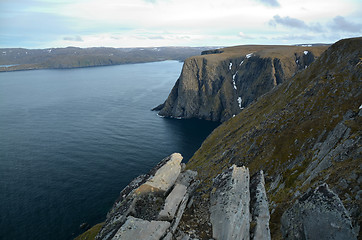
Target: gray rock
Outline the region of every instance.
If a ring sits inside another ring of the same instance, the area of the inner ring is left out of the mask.
[[[170,156],[169,162],[168,160],[162,167],[158,169],[154,176],[149,179],[144,185],[150,186],[150,187],[155,189],[159,189],[163,191],[168,191],[174,184],[181,171],[181,162],[183,158],[180,153],[175,153]],[[138,191],[142,191],[140,188]]]
[[[267,194],[266,196],[264,177],[263,171],[261,171],[251,177],[250,184],[251,210],[252,218],[252,222],[255,223],[255,228],[251,230],[251,239],[260,240],[258,239],[269,240],[271,239],[269,224],[270,217],[268,203]]]
[[[188,187],[182,184],[176,184],[172,191],[171,192],[167,197],[165,201],[165,204],[158,217],[161,220],[165,220],[169,221],[173,219],[174,218],[179,205],[184,197],[186,193]]]
[[[149,221],[132,217],[133,216],[128,216],[127,220],[117,232],[112,239],[115,240],[133,240],[137,239],[148,240],[158,240],[162,238],[166,234],[166,230],[170,227],[170,223],[166,221]]]
[[[159,196],[162,195],[171,188],[180,173],[182,156],[177,153],[175,153],[161,160],[148,174],[142,175],[136,178],[127,186],[121,191],[119,199],[117,200],[108,214],[104,225],[96,237],[97,240],[99,239],[106,240],[111,239],[125,222],[128,215],[132,214],[138,217],[144,217],[150,220],[151,219],[158,214],[155,204],[163,204]],[[151,203],[151,207],[147,207],[145,203]]]
[[[277,175],[276,179],[272,182],[269,188],[269,191],[271,191],[277,188],[281,179],[282,178],[280,174],[278,175]]]
[[[187,192],[187,189],[190,185],[195,179],[197,175],[197,171],[195,171],[188,170],[180,174],[176,181],[176,183],[170,194],[167,197],[163,208],[159,214],[159,219],[162,220],[166,220],[170,221],[174,218],[180,204]]]
[[[298,199],[291,208],[284,212],[281,219],[283,238],[287,240],[289,239],[332,240],[349,240],[358,239],[352,227],[351,219],[340,198],[328,188],[327,184],[323,184],[314,190],[311,190]]]
[[[334,129],[329,133],[327,137],[321,144],[321,142],[317,142],[313,148],[315,150],[319,150],[314,156],[312,161],[309,165],[304,174],[299,177],[307,176],[307,178],[304,182],[302,186],[309,184],[313,179],[317,177],[319,173],[333,165],[333,161],[343,161],[348,158],[348,151],[353,148],[360,139],[361,138],[353,139],[349,138],[351,130],[345,125],[342,120],[342,122],[338,123]],[[352,116],[350,111],[347,111],[344,117],[349,119]]]
[[[161,240],[173,240],[173,236],[171,232],[166,233],[168,234]]]
[[[170,231],[173,233],[177,232],[176,231],[182,216],[186,207],[190,197],[200,183],[201,182],[197,180],[197,181],[192,182],[190,186],[187,189],[187,191],[181,202],[176,214],[176,215],[171,224]]]
[[[190,170],[186,170],[186,171],[179,175],[179,176],[176,181],[176,183],[186,185],[184,186],[189,186],[192,181],[196,178],[197,174],[197,172],[195,171]]]
[[[249,239],[250,218],[249,205],[250,201],[249,182],[249,170],[244,167],[238,167],[234,165],[226,171],[217,176],[214,180],[213,185],[214,188],[211,194],[210,199],[211,204],[210,211],[210,220],[212,224],[213,234],[213,238],[220,240],[233,239]]]

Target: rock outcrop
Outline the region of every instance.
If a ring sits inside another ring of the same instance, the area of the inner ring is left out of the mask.
[[[281,219],[282,226],[283,238],[287,240],[291,239],[296,240],[300,239],[331,240],[350,240],[357,239],[357,232],[353,231],[351,219],[341,200],[334,192],[329,189],[327,184],[323,184],[314,190],[311,190],[298,199],[291,208],[285,211]]]
[[[262,170],[254,174],[251,178],[250,187],[251,205],[250,210],[252,218],[251,223],[250,235],[252,239],[259,240],[257,239],[270,240],[271,238],[269,224],[270,218],[269,205],[265,188],[265,184],[263,171]]]
[[[207,218],[203,218],[207,203],[207,193],[212,185],[212,180],[226,168],[234,164],[248,166],[251,176],[263,170],[265,177],[265,190],[269,201],[270,217],[269,226],[272,239],[284,239],[281,229],[281,217],[299,198],[312,189],[326,183],[342,202],[348,214],[353,231],[358,233],[358,238],[362,236],[361,230],[362,218],[362,192],[361,188],[362,178],[362,169],[361,165],[362,153],[362,81],[362,37],[342,40],[334,44],[306,69],[261,97],[235,117],[228,120],[212,132],[187,164],[187,168],[199,172],[198,177],[203,180],[196,192],[201,192],[200,197],[195,197],[194,204],[202,208],[189,214],[188,222],[193,222],[193,219],[206,219],[202,222],[207,222]],[[206,229],[198,232],[198,236],[213,237]],[[321,219],[320,228],[329,229],[331,224]],[[315,204],[316,209],[323,205]],[[249,226],[254,228],[256,221]],[[324,211],[315,209],[315,213]],[[180,225],[185,226],[182,221]]]
[[[211,204],[210,211],[210,219],[212,226],[213,234],[213,238],[222,240],[223,239],[249,239],[250,233],[250,210],[249,212],[250,199],[249,182],[250,184],[249,170],[244,167],[237,167],[234,165],[226,171],[216,177],[213,184],[214,189],[213,190],[210,199]]]
[[[313,47],[277,46],[241,46],[202,52],[203,55],[189,58],[185,61],[181,74],[166,101],[159,106],[153,109],[159,111],[159,115],[168,117],[181,118],[197,118],[215,121],[224,121],[239,113],[244,108],[259,97],[272,89],[276,86],[290,78],[296,73],[308,67],[326,48],[325,46]]]
[[[217,240],[230,239],[271,239],[269,225],[269,213],[268,204],[264,184],[264,177],[262,171],[256,174],[250,179],[249,173],[249,169],[244,166],[240,167],[233,165],[226,171],[217,176],[213,182],[213,189],[210,198],[210,221],[212,225],[212,237]],[[253,226],[251,228],[251,222]]]
[[[164,159],[146,175],[141,175],[131,182],[127,187],[122,190],[120,197],[116,202],[108,214],[106,222],[95,239],[111,239],[115,240],[120,239],[126,240],[141,239],[171,239],[175,233],[180,219],[192,193],[200,182],[196,180],[197,173],[193,171],[189,170],[181,172],[181,167],[182,155],[175,153]]]

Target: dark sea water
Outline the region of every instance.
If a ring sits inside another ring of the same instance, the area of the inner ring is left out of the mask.
[[[0,73],[0,239],[18,240],[27,239],[71,239],[81,232],[79,225],[84,222],[91,225],[104,221],[106,214],[122,189],[135,177],[146,172],[163,158],[174,152],[180,152],[186,161],[191,157],[205,138],[218,124],[196,120],[180,120],[160,118],[150,109],[165,100],[181,71],[182,63],[174,61],[163,62],[65,70],[43,70]]]

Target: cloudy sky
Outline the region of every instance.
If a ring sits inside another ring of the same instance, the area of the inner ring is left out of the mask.
[[[356,0],[0,0],[0,47],[44,48],[73,46],[86,47],[104,46],[109,47],[141,47],[164,46],[226,46],[246,44],[287,44],[310,43],[332,43],[342,38],[362,36],[362,0]]]

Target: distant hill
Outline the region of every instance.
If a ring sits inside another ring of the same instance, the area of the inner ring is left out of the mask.
[[[32,70],[35,69],[59,69],[101,66],[125,64],[130,63],[139,63],[170,60],[182,61],[191,56],[198,55],[203,51],[210,49],[210,47],[168,47],[146,48],[107,48],[103,47],[91,48],[86,48],[69,47],[65,48],[32,49],[16,48],[4,48],[0,49],[0,71]]]

